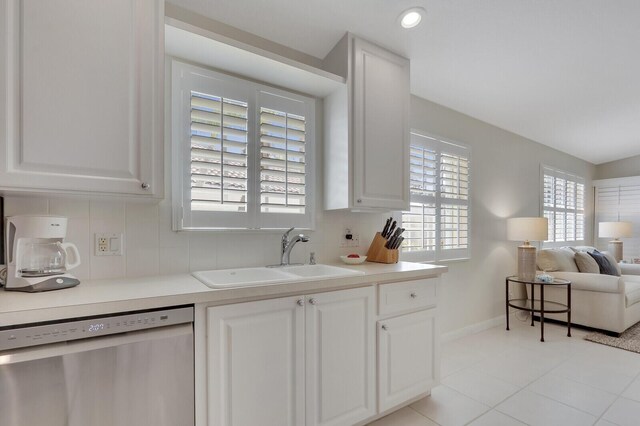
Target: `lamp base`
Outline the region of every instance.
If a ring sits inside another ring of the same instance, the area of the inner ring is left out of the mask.
[[[529,245],[523,245],[518,247],[518,278],[522,280],[529,281],[535,280],[536,272],[536,247]]]
[[[623,242],[619,240],[611,240],[613,241],[609,241],[608,247],[608,251],[611,253],[618,263],[623,259]]]

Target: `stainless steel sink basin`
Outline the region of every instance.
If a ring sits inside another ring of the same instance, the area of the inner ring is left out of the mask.
[[[194,272],[192,275],[209,287],[214,289],[265,285],[282,283],[307,281],[315,279],[323,279],[363,275],[364,272],[355,270],[320,264],[314,265],[301,265],[270,268],[264,267],[227,269],[202,271]]]

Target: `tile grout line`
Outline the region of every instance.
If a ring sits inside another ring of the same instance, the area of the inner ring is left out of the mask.
[[[596,423],[600,421],[600,420],[604,420],[609,422],[611,423],[618,424],[611,421],[607,420],[603,418],[604,416],[617,401],[621,398],[628,399],[623,397],[624,392],[626,392],[631,385],[640,377],[640,373],[638,373],[631,381],[622,391],[619,395],[616,395],[616,397],[603,412],[600,416],[596,421]]]
[[[412,405],[411,404],[406,407],[410,408],[410,409],[415,412],[422,417],[423,417],[431,421],[437,425],[439,426],[443,426],[441,424],[430,418],[419,411],[410,406]],[[431,395],[428,396],[424,398],[427,398],[431,396]]]

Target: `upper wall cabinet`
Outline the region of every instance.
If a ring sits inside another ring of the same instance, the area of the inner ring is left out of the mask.
[[[380,47],[347,34],[325,59],[325,67],[333,72],[347,74],[347,85],[325,98],[324,192],[325,209],[384,210],[409,210],[409,113],[410,93],[409,60]]]
[[[164,0],[159,0],[0,0],[0,89],[0,189],[13,191],[94,192],[122,195],[162,196],[162,182],[164,39]]]

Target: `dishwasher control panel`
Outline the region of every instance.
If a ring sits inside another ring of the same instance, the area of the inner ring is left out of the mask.
[[[60,321],[36,324],[29,324],[13,328],[0,328],[0,352],[11,349],[63,342],[148,329],[193,322],[193,307],[180,307],[155,310],[150,310],[76,319],[68,321]]]

